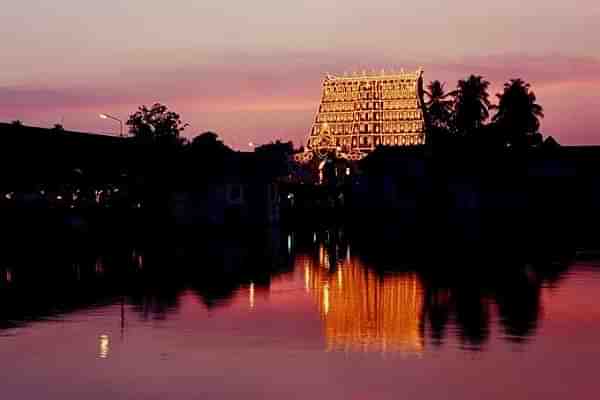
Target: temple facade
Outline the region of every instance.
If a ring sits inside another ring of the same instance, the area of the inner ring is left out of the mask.
[[[320,105],[310,133],[305,152],[296,156],[297,161],[312,159],[315,155],[334,154],[338,157],[357,161],[379,146],[410,146],[426,144],[426,128],[423,95],[423,69],[414,72],[403,72],[371,74],[366,73],[340,76],[327,75],[323,83],[322,96]]]

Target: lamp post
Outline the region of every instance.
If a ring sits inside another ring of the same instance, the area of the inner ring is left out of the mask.
[[[120,137],[123,137],[123,121],[120,119],[111,115],[102,113],[103,114],[99,114],[99,117],[103,119],[110,119],[119,122],[120,126]]]

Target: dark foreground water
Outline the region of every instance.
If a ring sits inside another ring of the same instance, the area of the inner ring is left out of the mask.
[[[7,250],[0,267],[0,398],[5,399],[360,399],[595,399],[600,388],[600,268],[591,261],[570,261],[534,263],[495,261],[493,255],[467,267],[455,262],[424,266],[381,257],[375,247],[361,253],[349,243],[320,234],[301,238],[285,235],[279,240],[218,244],[201,241],[183,246],[84,250],[66,245],[60,249]]]

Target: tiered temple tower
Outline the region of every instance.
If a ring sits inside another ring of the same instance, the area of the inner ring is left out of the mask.
[[[411,146],[424,144],[426,139],[426,130],[423,95],[423,69],[413,72],[401,72],[370,74],[366,73],[340,76],[327,75],[323,83],[322,99],[307,143],[307,151],[295,157],[299,161],[310,159],[316,154],[335,153],[338,157],[354,160],[360,159],[378,146]]]

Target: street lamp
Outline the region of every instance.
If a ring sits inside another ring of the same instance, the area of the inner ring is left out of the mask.
[[[102,113],[103,114],[99,114],[99,117],[103,119],[110,119],[119,122],[120,126],[120,136],[123,137],[123,122],[122,120],[111,115]]]

